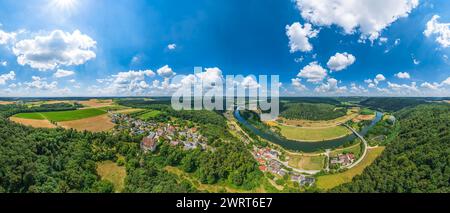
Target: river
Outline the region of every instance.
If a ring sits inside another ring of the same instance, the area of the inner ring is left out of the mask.
[[[288,150],[294,151],[307,152],[313,152],[321,150],[332,149],[339,147],[343,145],[347,142],[355,140],[358,137],[354,134],[337,139],[325,141],[317,142],[304,142],[286,139],[279,136],[275,134],[271,134],[258,129],[252,125],[240,115],[239,110],[235,110],[234,113],[235,118],[243,125],[249,129],[255,134],[271,142],[279,145]],[[370,129],[380,121],[384,114],[380,112],[376,112],[376,117],[372,121],[370,125],[365,127],[360,131],[360,135],[364,137]]]

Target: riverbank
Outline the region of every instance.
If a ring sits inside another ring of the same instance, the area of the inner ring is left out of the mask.
[[[233,114],[237,121],[246,127],[255,134],[264,139],[272,143],[276,144],[280,146],[284,149],[295,152],[300,152],[307,153],[320,151],[324,151],[328,149],[335,149],[342,146],[347,143],[354,140],[358,137],[353,134],[340,138],[332,140],[321,141],[312,143],[303,141],[290,140],[279,136],[274,133],[266,132],[259,129],[252,125],[240,115],[239,110],[235,110]],[[366,127],[361,130],[360,135],[364,137],[367,133],[367,131],[379,122],[383,116],[383,114],[379,112],[376,112],[376,116],[369,126]]]

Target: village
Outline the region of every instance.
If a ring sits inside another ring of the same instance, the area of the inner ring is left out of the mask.
[[[285,177],[286,175],[290,175],[290,180],[299,184],[299,186],[311,186],[316,182],[314,177],[304,175],[294,171],[290,171],[286,167],[286,165],[282,163],[279,159],[280,153],[274,149],[268,148],[258,148],[256,146],[252,152],[252,155],[255,157],[259,164],[259,169],[263,172],[268,172],[276,176]]]
[[[155,152],[159,143],[168,143],[172,146],[183,146],[183,150],[191,150],[199,148],[203,150],[211,149],[207,144],[207,138],[202,136],[196,127],[192,127],[190,128],[184,125],[165,123],[160,123],[148,121],[143,121],[126,114],[119,114],[110,112],[111,121],[117,125],[115,129],[117,132],[128,131],[130,135],[136,136],[139,135],[144,135],[140,145],[142,150],[146,153],[151,152]]]

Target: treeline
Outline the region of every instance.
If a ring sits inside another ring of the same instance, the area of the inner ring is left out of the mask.
[[[151,107],[158,106],[156,107],[167,106],[171,103],[171,99],[169,98],[154,98],[149,100],[147,99],[141,98],[143,99],[129,99],[123,98],[125,99],[117,99],[116,102],[117,104],[132,107],[140,107],[144,106]]]
[[[347,112],[346,108],[338,108],[334,105],[319,103],[321,104],[299,103],[289,103],[285,104],[282,104],[281,109],[281,117],[289,119],[297,119],[312,120],[316,121],[321,120],[330,120],[345,116]]]
[[[339,98],[320,97],[283,97],[279,100],[281,100],[281,102],[292,103],[310,103],[317,104],[321,103],[333,105],[338,105],[342,103],[337,99]]]
[[[375,97],[373,98],[369,98],[359,103],[363,106],[365,106],[373,109],[392,112],[401,110],[401,109],[409,107],[414,107],[427,102],[423,99],[415,98],[403,98],[379,97]]]
[[[4,105],[0,106],[0,117],[5,118],[7,118],[16,114],[20,113],[41,112],[62,111],[75,110],[81,107],[82,107],[82,105],[76,104],[60,103],[56,103],[58,104],[45,104],[38,106],[29,107],[25,105],[14,105],[16,104],[8,105]]]
[[[446,104],[429,104],[418,106],[414,108],[403,110],[395,114],[401,124],[397,138],[392,141],[387,147],[382,156],[364,171],[362,175],[355,177],[352,182],[338,187],[332,190],[334,192],[397,192],[401,193],[410,192],[450,192],[450,130],[450,106]]]

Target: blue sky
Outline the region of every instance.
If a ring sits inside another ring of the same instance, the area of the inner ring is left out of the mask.
[[[341,0],[266,0],[214,0],[179,1],[171,0],[114,0],[32,0],[26,1],[0,0],[0,96],[100,96],[123,95],[167,95],[178,86],[171,82],[175,75],[191,75],[195,66],[202,66],[211,78],[232,74],[251,75],[279,75],[282,83],[282,94],[300,96],[367,95],[400,96],[450,96],[450,28],[450,2],[435,0],[363,0],[353,5]]]

